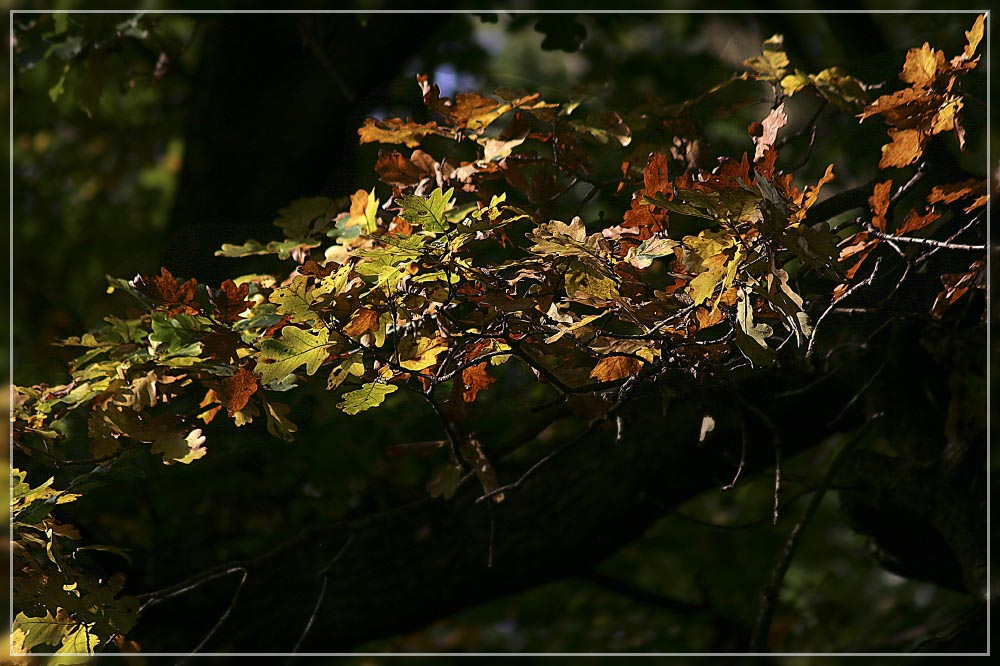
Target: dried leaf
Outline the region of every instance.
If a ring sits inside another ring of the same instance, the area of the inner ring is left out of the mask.
[[[382,121],[372,118],[367,118],[362,127],[358,129],[361,144],[373,142],[388,143],[401,143],[411,148],[417,147],[425,137],[430,134],[438,133],[438,126],[436,122],[430,122],[422,124],[415,122],[411,119],[404,121],[399,118],[393,118]]]
[[[869,205],[873,214],[872,221],[872,225],[879,230],[883,232],[887,231],[887,222],[886,217],[890,203],[890,198],[892,186],[892,180],[888,180],[874,185],[873,193],[869,198]]]
[[[603,382],[609,382],[627,378],[638,372],[642,366],[642,362],[634,357],[628,356],[616,356],[603,357],[591,372],[590,377]]]
[[[475,401],[479,391],[488,389],[489,385],[497,380],[487,372],[487,363],[485,362],[464,369],[462,373],[462,381],[464,386],[463,395],[463,400],[468,403]]]
[[[762,123],[761,132],[760,136],[754,136],[755,150],[754,161],[759,160],[763,155],[765,150],[773,146],[776,140],[776,136],[778,131],[788,123],[788,117],[784,112],[784,102],[773,108]]]

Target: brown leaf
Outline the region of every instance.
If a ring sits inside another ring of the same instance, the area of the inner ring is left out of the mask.
[[[223,361],[238,362],[238,350],[241,340],[239,336],[231,331],[224,330],[215,330],[206,334],[202,339],[203,349],[204,353],[212,358]]]
[[[874,186],[873,194],[869,198],[869,205],[873,215],[872,222],[873,226],[883,232],[886,232],[887,224],[886,216],[890,202],[890,196],[892,185],[892,180],[887,180]]]
[[[491,492],[499,488],[499,484],[497,476],[479,441],[471,438],[462,443],[460,448],[462,456],[472,467],[485,492]],[[498,504],[505,499],[504,493],[500,493],[491,499]]]
[[[440,90],[438,86],[429,82],[427,75],[417,75],[417,81],[423,93],[423,100],[428,109],[437,113],[444,117],[451,123],[462,129],[476,130],[485,128],[503,112],[509,109],[509,106],[501,107],[498,101],[481,95],[477,93],[463,93],[457,94],[454,100],[440,96]]]
[[[232,322],[238,320],[241,313],[252,304],[246,300],[249,293],[249,284],[247,283],[237,286],[233,280],[228,279],[221,284],[219,291],[209,289],[210,300],[215,309],[216,318],[224,322]]]
[[[608,356],[601,359],[591,372],[589,377],[602,381],[614,381],[627,378],[639,371],[642,366],[642,362],[635,358],[628,356]]]
[[[257,376],[244,365],[236,374],[222,381],[222,392],[220,396],[222,401],[226,405],[229,416],[232,417],[234,413],[245,408],[253,394],[257,391],[259,384]]]
[[[648,197],[659,193],[670,193],[672,185],[668,173],[668,161],[665,154],[658,152],[653,152],[643,172],[644,179],[645,193]]]
[[[379,318],[378,312],[372,309],[366,308],[361,308],[353,314],[349,323],[344,327],[343,332],[350,337],[356,337],[364,334],[378,326]]]
[[[200,311],[200,306],[193,300],[197,287],[197,281],[192,278],[180,285],[176,279],[166,268],[161,268],[161,275],[148,277],[139,275],[132,280],[132,286],[151,299],[161,304],[171,306],[170,311],[175,314],[181,313],[196,314]]]
[[[944,315],[948,308],[960,299],[972,288],[985,289],[986,279],[986,266],[984,260],[977,260],[970,267],[969,272],[942,275],[941,278],[944,288],[938,295],[931,309],[931,316],[939,321]]]
[[[398,152],[380,152],[374,168],[381,181],[391,185],[404,187],[416,184],[429,174]]]
[[[475,401],[479,391],[488,389],[489,385],[497,380],[487,372],[487,363],[484,362],[464,369],[462,373],[462,379],[464,387],[463,394],[463,398],[464,402],[470,403]]]

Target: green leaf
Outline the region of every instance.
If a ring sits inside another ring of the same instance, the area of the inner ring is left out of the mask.
[[[402,209],[401,216],[412,224],[420,224],[427,232],[444,233],[450,224],[444,214],[450,203],[455,188],[450,189],[446,192],[442,192],[441,188],[437,188],[426,198],[413,195],[400,195],[400,202]]]
[[[731,270],[730,263],[738,264],[742,258],[742,252],[731,256],[728,252],[736,243],[733,233],[726,231],[715,232],[706,230],[695,236],[687,236],[683,238],[683,244],[687,250],[684,260],[685,269],[697,274],[686,289],[696,304],[704,303],[714,292],[718,285],[727,277],[727,273],[732,272],[735,277],[735,266]]]
[[[354,415],[360,412],[382,404],[386,396],[396,391],[398,387],[392,384],[364,383],[361,388],[344,394],[341,402],[336,406],[349,415]]]
[[[220,250],[215,251],[215,256],[222,256],[235,258],[253,255],[264,255],[277,254],[280,259],[284,260],[292,257],[301,262],[307,254],[307,250],[320,246],[320,241],[311,241],[292,239],[284,241],[273,241],[265,245],[255,240],[251,239],[241,245],[223,244]]]
[[[152,331],[149,335],[149,340],[154,351],[159,355],[198,356],[201,352],[201,345],[200,341],[203,333],[208,330],[210,323],[207,319],[181,313],[170,318],[158,313],[153,315],[151,323]]]
[[[643,203],[655,205],[671,212],[699,217],[713,221],[740,222],[755,222],[761,219],[760,203],[762,198],[759,194],[745,189],[727,189],[713,192],[679,189],[674,194],[672,199],[668,199],[662,193],[651,196],[643,196]]]
[[[598,306],[610,301],[616,301],[619,297],[616,281],[603,273],[595,270],[591,263],[577,260],[573,260],[565,275],[565,290],[568,298],[585,304]]]
[[[39,645],[59,646],[63,644],[64,639],[80,627],[79,623],[68,618],[58,619],[49,612],[43,617],[28,617],[22,612],[15,617],[13,624],[12,641],[20,642],[19,651],[28,652]]]
[[[313,223],[321,223],[330,220],[336,207],[334,201],[324,196],[298,199],[279,211],[279,216],[274,222],[275,226],[280,227],[288,238],[301,240],[307,238],[314,230]]]
[[[203,446],[206,438],[202,435],[201,429],[195,429],[186,434],[174,429],[169,429],[157,435],[150,450],[154,454],[162,454],[164,464],[180,463],[185,465],[203,457],[207,453],[207,449]]]
[[[267,429],[272,436],[278,437],[287,442],[293,441],[294,438],[293,433],[297,431],[297,426],[284,416],[290,411],[290,407],[283,403],[272,402],[265,400],[267,415]]]
[[[275,289],[269,297],[269,302],[277,305],[277,314],[288,315],[293,323],[314,323],[320,319],[319,315],[312,309],[320,297],[327,294],[334,289],[335,283],[322,283],[318,286],[313,288],[309,287],[309,276],[299,275],[288,286]]]
[[[737,304],[737,319],[739,327],[736,331],[735,341],[737,346],[754,367],[763,367],[771,364],[774,360],[774,352],[768,346],[766,340],[773,332],[769,325],[755,323],[752,304],[748,293],[740,289]]]
[[[777,82],[781,80],[785,75],[789,60],[783,49],[783,36],[775,35],[763,42],[761,55],[747,60],[743,64],[756,73],[758,79]]]
[[[457,489],[463,474],[463,469],[457,465],[448,465],[442,470],[440,474],[433,479],[427,484],[426,488],[431,497],[442,497],[449,501],[454,495]]]
[[[625,261],[636,267],[642,269],[648,268],[656,258],[673,255],[674,249],[680,244],[676,241],[668,238],[661,238],[655,237],[643,241],[638,247],[630,248]]]
[[[599,144],[606,144],[614,140],[624,148],[631,143],[631,131],[618,114],[610,111],[605,111],[596,114],[592,114],[584,121],[572,121],[568,124],[584,136]]]
[[[328,378],[327,385],[327,389],[330,390],[337,388],[350,376],[360,377],[364,375],[365,371],[362,352],[356,352],[351,354],[339,364],[334,367]]]
[[[319,329],[315,334],[293,326],[287,326],[282,329],[280,340],[266,340],[262,345],[262,350],[253,355],[257,362],[256,370],[261,376],[261,384],[267,384],[282,379],[304,364],[308,375],[313,375],[329,354],[328,349],[336,343],[329,341],[329,333],[327,329]]]

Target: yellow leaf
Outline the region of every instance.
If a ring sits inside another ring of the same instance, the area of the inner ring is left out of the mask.
[[[423,124],[416,123],[411,119],[404,121],[399,118],[393,118],[382,121],[372,118],[367,118],[362,127],[358,129],[361,144],[372,142],[391,143],[402,143],[411,148],[418,146],[423,138],[429,134],[438,133],[437,122],[430,122]]]
[[[971,59],[984,35],[984,27],[985,15],[979,15],[976,19],[970,31],[966,31],[965,34],[968,42],[963,52],[963,56],[965,60]]]
[[[408,350],[409,359],[401,362],[400,365],[409,370],[420,371],[430,367],[436,364],[437,356],[448,349],[448,343],[444,338],[434,337],[421,337],[416,344]],[[401,354],[405,352],[401,348]]]
[[[922,47],[909,49],[900,79],[918,88],[927,88],[932,85],[940,68],[944,69],[944,56],[943,52],[933,49],[925,42]]]
[[[963,106],[962,98],[956,97],[951,99],[940,108],[932,119],[930,132],[934,134],[955,129],[957,115]]]

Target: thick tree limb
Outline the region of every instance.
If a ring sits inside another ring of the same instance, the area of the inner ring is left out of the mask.
[[[493,567],[487,566],[492,532],[487,508],[474,502],[481,490],[466,483],[452,500],[428,499],[356,521],[316,528],[269,556],[243,564],[250,571],[239,604],[208,650],[283,652],[291,650],[307,625],[311,627],[300,648],[303,652],[348,650],[370,640],[414,629],[466,607],[553,580],[582,573],[643,533],[666,509],[728,482],[732,464],[723,460],[723,452],[738,455],[741,438],[738,425],[722,428],[700,447],[698,439],[704,408],[697,394],[688,387],[664,410],[658,395],[639,396],[620,412],[627,425],[621,443],[616,443],[613,422],[565,451],[556,465],[545,465],[504,502],[494,505]],[[849,394],[834,380],[784,400],[771,397],[779,387],[773,376],[757,378],[750,389],[774,423],[795,426],[786,438],[790,454],[821,441],[827,434],[825,423],[841,406],[834,396]],[[756,443],[746,461],[747,470],[760,469],[773,462],[772,435],[761,423],[749,423],[749,437]],[[178,649],[151,636],[143,637],[145,649]],[[503,478],[517,478],[525,466],[499,465]],[[352,534],[352,546],[325,571],[335,554]],[[807,410],[816,416],[806,424],[795,417]],[[325,575],[322,604],[315,604]]]

